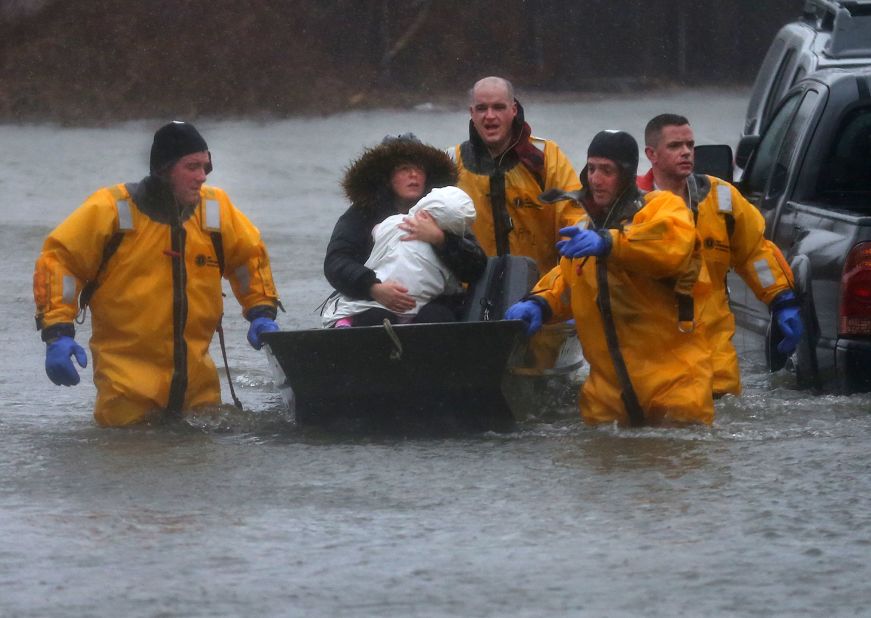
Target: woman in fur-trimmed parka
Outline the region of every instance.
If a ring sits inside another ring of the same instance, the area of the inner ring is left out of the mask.
[[[422,143],[411,133],[396,137],[386,137],[380,145],[366,150],[347,170],[341,185],[352,204],[336,223],[326,251],[324,270],[327,280],[339,292],[352,299],[375,300],[386,309],[375,308],[354,316],[353,326],[381,324],[384,318],[394,322],[397,314],[405,313],[414,307],[414,301],[401,281],[379,281],[375,272],[364,265],[373,247],[372,229],[388,216],[406,213],[416,202],[433,188],[455,185],[457,177],[456,168],[448,155],[440,150]],[[405,240],[421,240],[434,245],[437,254],[461,282],[475,282],[484,272],[487,257],[470,230],[461,235],[441,231],[433,218],[408,218],[402,226],[406,233]],[[457,320],[461,298],[439,297],[419,309],[413,322],[443,322]]]

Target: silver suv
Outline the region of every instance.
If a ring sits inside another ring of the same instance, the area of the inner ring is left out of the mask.
[[[823,68],[853,68],[871,65],[871,0],[806,0],[800,19],[782,27],[771,44],[756,78],[748,106],[742,137],[757,136],[763,132],[783,95],[804,76]],[[739,146],[736,163],[743,168],[742,153]]]

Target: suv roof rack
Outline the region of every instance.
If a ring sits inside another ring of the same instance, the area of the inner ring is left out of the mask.
[[[871,56],[871,0],[805,0],[802,15],[803,20],[816,29],[831,32],[831,36],[824,49],[826,55],[833,58],[845,58]]]

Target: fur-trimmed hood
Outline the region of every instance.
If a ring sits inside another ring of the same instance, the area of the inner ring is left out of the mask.
[[[400,163],[412,163],[420,166],[426,173],[425,195],[433,189],[453,185],[457,183],[457,169],[450,156],[443,151],[436,148],[411,139],[395,139],[363,151],[362,155],[348,167],[342,181],[342,186],[353,207],[369,211],[373,211],[386,203],[392,203],[394,198],[390,186],[390,178],[393,171]]]

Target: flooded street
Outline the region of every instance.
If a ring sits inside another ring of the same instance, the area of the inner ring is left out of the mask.
[[[4,321],[0,328],[0,617],[139,616],[849,616],[866,615],[871,601],[871,395],[816,396],[793,389],[790,375],[766,373],[759,341],[739,332],[745,393],[717,401],[714,427],[676,430],[584,428],[572,404],[523,423],[516,432],[431,439],[338,436],[294,427],[277,391],[264,354],[250,348],[245,339],[247,325],[231,295],[225,305],[225,328],[231,373],[245,410],[175,425],[119,430],[98,429],[91,415],[95,394],[90,366],[76,388],[55,387],[44,374],[44,347],[33,325],[32,269],[45,235],[98,187],[143,177],[153,132],[166,119],[93,128],[0,125],[0,299]],[[211,148],[215,169],[208,182],[223,188],[263,232],[286,312],[278,317],[283,329],[319,327],[317,307],[331,290],[322,276],[323,252],[335,221],[347,206],[337,185],[346,164],[386,134],[412,131],[425,141],[445,148],[467,138],[467,112],[424,105],[413,111],[388,110],[289,120],[196,122]],[[602,128],[621,128],[641,137],[647,119],[666,110],[689,116],[699,144],[734,143],[742,126],[747,91],[695,90],[657,93],[645,97],[523,101],[533,134],[557,140],[579,170],[590,138]],[[84,345],[90,328],[82,326],[76,339]],[[216,337],[212,356],[221,363]]]

